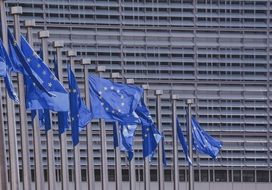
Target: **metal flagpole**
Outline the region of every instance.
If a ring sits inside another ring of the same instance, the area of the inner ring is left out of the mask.
[[[121,163],[120,146],[119,131],[119,127],[117,121],[116,124],[117,130],[116,128],[117,133],[118,145],[119,146],[115,147],[115,152],[114,150],[115,156],[115,174],[116,186],[116,190],[122,190],[122,180]],[[120,78],[120,74],[118,73],[111,73],[111,77],[115,83],[116,81],[117,83],[117,79]]]
[[[8,176],[7,167],[7,163],[5,137],[5,132],[3,116],[2,95],[0,98],[0,118],[1,122],[0,133],[0,141],[1,139],[0,146],[0,155],[1,153],[0,162],[0,176],[1,174],[0,183],[0,189],[8,189],[8,183],[7,174]],[[1,23],[2,33],[2,37],[4,45],[6,50],[8,50],[7,31],[6,15],[5,2],[4,0],[0,0]],[[8,129],[8,133],[10,133],[10,128],[14,129],[16,125],[15,126],[14,111],[14,105],[13,101],[9,99],[7,94],[6,92],[7,104],[7,109]],[[14,134],[11,134],[14,136],[15,132]],[[18,148],[14,149],[17,150],[17,149]]]
[[[162,141],[161,141],[158,147],[158,165],[159,183],[159,190],[164,190],[164,173],[163,162]],[[161,115],[161,96],[163,93],[163,91],[161,90],[157,90],[155,91],[156,99],[156,116],[157,114],[156,120],[159,131],[162,132]]]
[[[150,172],[149,159],[147,156],[144,160],[144,190],[150,190]],[[142,87],[144,90],[144,100],[146,104],[147,102],[147,95],[149,87],[149,85],[142,85]]]
[[[22,159],[23,180],[23,189],[27,190],[31,189],[30,182],[30,169],[29,164],[30,160],[29,157],[29,153],[28,146],[29,148],[28,133],[28,127],[26,119],[27,118],[25,102],[25,93],[23,75],[19,74],[18,77],[19,94],[20,104],[19,108],[20,122],[21,143]],[[14,26],[15,38],[20,48],[20,22],[19,17],[22,13],[22,7],[20,6],[14,6],[16,7],[11,7],[11,13],[14,17]]]
[[[54,156],[54,152],[53,133],[53,128],[46,132],[47,154],[47,162],[48,168],[47,172],[48,180],[48,189],[51,190],[55,190],[55,173]],[[48,48],[47,39],[49,36],[49,32],[48,30],[44,30],[39,32],[39,39],[40,37],[42,42],[43,58],[44,62],[48,64]],[[50,121],[51,123],[53,122],[51,121]],[[53,127],[52,124],[51,127]]]
[[[74,147],[74,186],[75,190],[80,190],[81,188],[81,178],[80,161],[80,148],[79,144],[75,146]],[[67,51],[68,55],[71,66],[72,71],[74,72],[74,59],[72,58],[76,57],[76,52],[71,50]]]
[[[108,177],[107,160],[107,145],[106,136],[105,121],[103,119],[99,119],[101,134],[100,133],[101,149],[101,167],[102,185],[102,190],[109,190],[107,189]],[[105,66],[97,66],[96,70],[100,77],[101,77],[102,72],[105,72],[106,69]]]
[[[135,168],[135,155],[130,162],[129,165],[130,182],[130,184],[129,182],[130,190],[134,190],[136,189],[136,185],[135,181],[136,183]],[[126,79],[126,83],[129,84],[134,84],[134,79]]]
[[[172,102],[172,122],[173,130],[172,128],[173,144],[173,161],[174,179],[174,190],[179,190],[179,174],[178,157],[178,149],[177,142],[178,144],[177,137],[177,126],[176,119],[177,115],[176,112],[176,108],[177,100],[180,98],[176,95],[172,94],[171,96]]]
[[[67,157],[68,159],[67,152],[67,147],[66,134],[64,131],[61,135],[60,133],[60,142],[61,160],[61,174],[62,186],[62,190],[67,190],[68,188],[68,166]],[[57,67],[58,73],[58,77],[59,81],[63,84],[63,73],[62,71],[61,48],[65,47],[63,41],[54,41],[53,44],[53,46],[56,50]]]
[[[41,144],[39,123],[38,110],[36,110],[36,115],[34,119],[33,128],[33,135],[34,153],[35,172],[35,188],[36,190],[40,190],[44,189],[44,183],[42,171],[43,171],[42,161],[41,154]],[[25,26],[27,29],[27,36],[29,44],[33,47],[33,38],[32,27],[36,26],[35,25],[35,20],[33,19],[29,20],[26,20],[25,22]]]
[[[88,181],[88,188],[89,190],[93,190],[95,189],[94,176],[94,170],[93,151],[93,140],[91,124],[90,122],[87,126],[87,163]],[[90,106],[89,90],[88,77],[88,65],[92,63],[91,62],[89,59],[82,59],[81,62],[84,66],[84,76],[85,96],[86,104],[89,109]]]
[[[192,137],[192,131],[191,114],[191,106],[193,103],[193,99],[187,99],[188,112],[187,115],[188,113],[188,140],[189,152],[189,156],[192,162],[193,163],[189,165],[189,190],[194,190],[194,178],[193,161],[193,150],[192,145],[193,147],[192,142],[193,144]]]

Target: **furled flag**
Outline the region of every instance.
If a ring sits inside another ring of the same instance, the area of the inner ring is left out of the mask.
[[[180,143],[182,146],[185,157],[189,164],[192,164],[192,162],[188,154],[189,154],[188,149],[188,144],[187,144],[181,128],[180,125],[180,123],[177,117],[176,121],[177,125],[177,133]]]
[[[79,134],[80,130],[84,127],[91,121],[93,117],[92,113],[88,110],[81,97],[80,96],[80,91],[77,85],[76,79],[70,67],[68,67],[68,72],[69,88],[70,112],[71,123],[72,129],[72,137],[73,145],[76,146],[79,142]]]
[[[43,83],[44,82],[40,80],[39,75],[41,73],[34,73],[36,72],[32,70],[33,68],[28,63],[29,59],[27,59],[18,45],[13,36],[10,30],[8,30],[8,37],[9,43],[10,55],[11,61],[9,62],[7,62],[8,69],[9,71],[18,72],[22,74],[31,80],[31,81],[41,92],[46,93],[49,97],[53,96],[55,95],[50,92],[49,92]],[[35,53],[34,51],[31,53]]]
[[[152,119],[148,109],[145,104],[143,98],[141,98],[141,100],[138,105],[138,106],[135,111],[139,118],[141,122],[142,128],[143,148],[143,155],[144,159],[146,157],[152,158],[153,155],[156,148],[162,137],[154,123]]]
[[[165,167],[167,166],[167,162],[165,150],[165,145],[164,147],[165,141],[165,137],[163,133],[163,131],[161,135],[162,135],[162,151],[163,163]]]
[[[109,80],[104,79],[98,77],[94,75],[89,75],[89,85],[91,104],[91,110],[93,114],[94,118],[98,119],[99,118],[104,119],[107,121],[118,121],[122,125],[131,125],[139,123],[139,120],[134,111],[138,105],[143,92],[142,88],[130,85],[115,83]]]
[[[20,102],[19,101],[18,97],[14,89],[11,78],[10,77],[9,71],[7,67],[7,65],[11,64],[10,58],[9,57],[3,45],[3,43],[1,39],[0,40],[0,76],[4,77],[4,80],[7,91],[10,98],[16,102]]]
[[[30,78],[25,75],[26,95],[26,105],[27,109],[32,110],[43,109],[47,109],[58,112],[59,111],[69,111],[69,101],[68,94],[62,84],[58,80],[48,67],[30,46],[23,36],[21,36],[21,46],[23,53],[33,72],[39,80],[43,85],[46,90],[55,96],[50,96],[46,93],[37,88],[35,84]]]
[[[222,142],[210,136],[207,132],[202,129],[197,120],[196,120],[193,116],[191,121],[192,123],[192,128],[193,144],[196,150],[200,152],[208,155],[215,159],[223,145]]]

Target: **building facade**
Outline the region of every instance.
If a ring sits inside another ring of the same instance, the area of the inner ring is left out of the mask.
[[[196,182],[272,182],[271,160],[272,156],[272,130],[271,97],[272,91],[271,80],[272,68],[271,64],[272,40],[271,24],[272,18],[272,6],[270,1],[258,0],[252,1],[192,0],[38,0],[10,0],[6,2],[9,28],[13,27],[13,19],[8,8],[18,5],[23,7],[23,13],[20,17],[21,23],[21,31],[24,35],[26,31],[22,22],[27,19],[35,19],[37,25],[34,29],[34,44],[36,51],[41,47],[41,41],[38,37],[38,31],[45,29],[50,30],[49,45],[50,64],[52,64],[54,49],[51,42],[62,39],[66,44],[62,51],[62,61],[65,85],[67,85],[67,78],[66,65],[69,61],[67,57],[67,50],[74,49],[77,53],[75,68],[76,76],[83,94],[83,67],[79,63],[80,58],[89,58],[92,62],[88,71],[94,73],[97,65],[107,66],[103,77],[110,78],[110,73],[119,72],[122,77],[118,82],[123,82],[128,78],[133,78],[137,85],[148,84],[150,88],[147,94],[148,99],[147,104],[156,120],[155,112],[156,108],[154,91],[158,89],[163,90],[161,112],[162,110],[162,125],[165,136],[166,150],[168,165],[165,169],[165,181],[172,182],[172,114],[171,103],[169,99],[171,93],[180,95],[181,99],[178,103],[177,111],[180,121],[185,125],[185,115],[186,99],[191,98],[195,100],[193,107],[193,113],[198,119],[204,129],[217,138],[223,141],[224,147],[215,161],[202,154],[194,154]],[[96,181],[100,181],[100,146],[98,122],[94,121],[92,125]],[[136,175],[137,181],[143,181],[143,167],[141,133],[139,129],[136,134],[135,145]],[[112,124],[107,122],[107,133],[109,180],[114,182],[114,158],[112,128]],[[82,171],[82,181],[86,180],[86,134],[84,130],[80,138]],[[180,182],[187,182],[187,166],[181,146],[179,148]],[[55,160],[58,174],[60,170],[60,154],[58,133],[55,129]],[[71,141],[69,137],[68,141],[69,167],[69,180],[73,180],[73,157]],[[157,182],[157,155],[151,163],[151,181]],[[128,181],[128,163],[123,153],[122,158],[123,181]],[[46,166],[46,156],[45,135],[43,132],[43,161]],[[33,147],[30,140],[31,166],[33,170]],[[29,129],[29,139],[32,138],[30,114],[28,119]],[[17,122],[19,126],[19,109],[17,104],[16,109]],[[54,116],[52,122],[56,125],[57,120]]]

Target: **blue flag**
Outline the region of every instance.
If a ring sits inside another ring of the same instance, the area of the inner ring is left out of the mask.
[[[0,40],[0,76],[4,77],[4,81],[5,83],[6,89],[10,98],[16,102],[19,102],[19,100],[14,88],[13,84],[12,83],[7,65],[11,64],[10,58],[9,57],[3,45],[3,43],[1,39]]]
[[[91,121],[93,117],[92,113],[88,110],[81,97],[80,96],[80,91],[77,85],[76,79],[70,67],[68,67],[68,75],[69,85],[70,93],[69,91],[70,109],[70,114],[72,130],[72,137],[73,145],[76,146],[79,142],[79,132]]]
[[[137,127],[137,125],[120,125],[120,141],[119,146],[121,151],[123,151],[127,152],[127,157],[129,161],[131,161],[134,155],[134,141],[135,131]]]
[[[68,130],[69,126],[68,121],[68,112],[59,112],[57,113],[58,121],[58,128],[59,134],[61,134],[67,130]],[[54,55],[53,63],[54,65],[54,69],[53,69],[55,76],[59,79],[57,62],[55,53]],[[39,52],[40,57],[44,56],[43,55],[42,56],[43,52],[41,48]]]
[[[119,133],[119,129],[117,125],[116,126],[116,122],[113,122],[113,140],[114,148],[115,148],[119,146],[118,137]]]
[[[32,124],[34,121],[34,119],[36,116],[38,112],[39,124],[39,125],[41,129],[45,129],[46,132],[51,129],[50,111],[48,110],[31,110],[31,114]]]
[[[167,166],[167,163],[166,156],[164,142],[165,144],[165,137],[163,133],[162,134],[162,152],[163,162],[164,166]]]
[[[7,73],[5,77],[4,76],[4,80],[6,88],[6,89],[10,98],[16,102],[19,103],[19,99],[16,93],[11,79],[9,74]]]
[[[130,124],[131,125],[139,123],[139,119],[135,114],[135,110],[139,102],[143,92],[141,88],[135,86],[116,83],[106,79],[100,78],[94,75],[90,75],[89,80],[89,85],[91,105],[91,110],[93,114],[94,118],[98,119],[99,118],[104,119],[108,121],[118,121],[122,125],[126,125]]]
[[[21,44],[22,50],[33,72],[39,80],[43,85],[47,92],[48,91],[55,96],[50,96],[46,93],[42,91],[38,88],[36,86],[33,82],[29,77],[25,76],[26,94],[26,105],[27,109],[32,110],[42,109],[46,109],[54,111],[69,111],[69,101],[68,94],[62,84],[58,80],[48,67],[42,60],[34,51],[27,42],[24,37],[21,37]]]
[[[50,92],[49,92],[43,83],[44,82],[40,80],[39,75],[41,73],[35,73],[29,65],[28,62],[30,62],[30,60],[29,58],[27,59],[21,50],[14,38],[10,30],[8,30],[8,35],[10,51],[11,62],[7,65],[10,72],[11,71],[18,72],[25,75],[23,76],[29,78],[33,84],[34,85],[40,90],[45,93],[49,96],[53,96],[55,95]]]
[[[144,101],[144,99],[142,98],[140,103],[139,103],[137,108],[135,111],[139,118],[141,122],[142,128],[143,148],[143,157],[147,157],[152,158],[156,148],[162,137],[154,123],[148,109],[145,104]]]
[[[189,156],[188,144],[187,144],[181,128],[180,125],[180,121],[179,123],[178,116],[176,120],[177,128],[177,133],[180,143],[182,146],[185,157],[185,159],[189,162],[187,163],[192,164],[192,162]]]
[[[212,137],[206,132],[202,129],[197,120],[193,117],[192,118],[192,128],[193,144],[195,148],[198,152],[206,154],[210,156],[214,159],[215,159],[223,145],[222,142]]]

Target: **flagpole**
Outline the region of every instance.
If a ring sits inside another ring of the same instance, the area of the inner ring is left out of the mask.
[[[101,167],[102,185],[102,190],[109,190],[107,189],[108,177],[107,158],[107,145],[106,136],[105,121],[101,119],[99,119],[100,126],[101,132],[100,136],[101,146]],[[100,77],[101,77],[102,72],[105,72],[106,70],[105,66],[97,66],[96,70]]]
[[[55,173],[54,156],[54,152],[53,133],[53,128],[46,132],[47,154],[47,162],[48,168],[47,172],[48,180],[48,189],[51,190],[55,190]],[[47,39],[49,36],[49,32],[48,30],[44,30],[39,32],[39,39],[40,37],[42,42],[43,58],[44,62],[48,64],[48,48]],[[52,124],[51,126],[53,127]],[[50,122],[52,122],[51,120]]]
[[[35,186],[36,190],[40,190],[44,189],[44,183],[42,171],[43,171],[42,161],[41,154],[41,145],[40,132],[39,123],[38,110],[36,110],[36,115],[34,119],[33,128],[33,135],[34,153],[35,172]],[[32,26],[33,28],[36,24],[34,19],[30,20],[26,20],[25,22],[25,26],[27,29],[27,36],[29,44],[33,47],[33,39]]]
[[[176,119],[177,115],[176,110],[177,100],[180,98],[176,95],[172,94],[171,96],[172,104],[172,122],[173,130],[172,128],[173,144],[173,161],[174,179],[174,190],[179,190],[179,173],[178,156],[178,151],[177,142],[178,144],[177,135],[177,126]]]
[[[116,186],[116,190],[122,190],[122,178],[121,163],[120,146],[120,136],[119,134],[120,132],[118,123],[116,121],[116,125],[117,129],[116,128],[117,134],[118,145],[119,146],[115,147],[115,152],[114,150],[115,156],[115,174]],[[115,83],[116,81],[117,83],[117,79],[120,78],[120,74],[118,73],[111,73],[111,77]]]
[[[144,159],[144,190],[150,190],[150,172],[149,159],[150,158],[146,157]],[[144,90],[144,102],[147,103],[147,95],[149,87],[149,85],[142,85],[142,87]]]
[[[58,135],[60,135],[60,143],[61,161],[61,174],[62,186],[62,190],[67,190],[68,188],[68,168],[67,157],[68,159],[67,152],[67,148],[66,133],[64,132]],[[53,46],[56,50],[57,67],[58,75],[57,73],[59,81],[63,84],[63,74],[62,69],[61,48],[65,47],[63,41],[54,41],[53,44]]]
[[[191,111],[191,107],[193,103],[193,99],[187,99],[186,104],[187,102],[188,110],[188,140],[189,152],[189,156],[192,162],[193,163],[189,165],[189,190],[194,190],[194,177],[193,160],[193,150],[192,145],[193,147],[192,143],[193,145],[192,136],[192,126],[191,119],[192,121]]]
[[[18,77],[18,82],[19,94],[20,104],[19,108],[20,122],[21,143],[22,159],[23,180],[23,189],[31,189],[30,182],[30,170],[29,163],[30,161],[29,157],[29,153],[28,146],[29,148],[28,133],[28,127],[26,119],[27,118],[25,102],[25,93],[23,75],[19,74]],[[11,13],[14,17],[14,28],[15,38],[17,42],[19,47],[21,47],[20,42],[20,22],[19,17],[22,13],[22,7],[20,6],[14,6],[16,7],[11,7]]]
[[[159,190],[164,190],[164,176],[163,159],[163,155],[162,144],[163,142],[161,141],[158,147],[158,165],[159,183]],[[162,132],[161,117],[161,96],[163,93],[163,91],[161,90],[157,90],[155,91],[156,99],[156,115],[157,115],[156,119],[158,128],[160,132]]]
[[[78,143],[75,147],[74,145],[74,186],[75,190],[81,190],[81,184],[80,179],[81,181],[80,163],[80,147]],[[67,51],[68,55],[72,71],[74,72],[74,59],[72,58],[76,57],[76,52],[72,50]]]
[[[7,174],[8,176],[7,169],[7,161],[5,137],[5,129],[3,117],[2,96],[0,98],[0,118],[1,122],[0,135],[1,142],[0,143],[0,155],[1,153],[0,162],[0,176],[1,174],[0,183],[0,189],[8,189],[8,185]],[[7,32],[6,13],[5,4],[5,0],[0,0],[1,23],[2,33],[2,37],[5,49],[8,50]],[[15,128],[14,109],[14,104],[8,97],[7,93],[6,92],[7,104],[7,111],[8,129],[8,133],[10,133],[10,129],[8,128]],[[10,141],[10,140],[11,139],[7,140]]]
[[[134,155],[129,164],[130,182],[130,190],[134,190],[136,189],[136,185],[135,180],[136,182],[135,169],[135,157]],[[134,84],[134,79],[126,79],[126,83],[129,84]]]
[[[94,176],[94,170],[93,151],[93,140],[91,123],[90,122],[87,126],[87,163],[88,181],[88,188],[89,190],[93,190],[95,189]],[[82,59],[81,62],[82,65],[84,65],[84,74],[85,98],[87,107],[90,108],[90,100],[89,93],[88,74],[88,65],[92,63],[91,62],[89,59]]]

